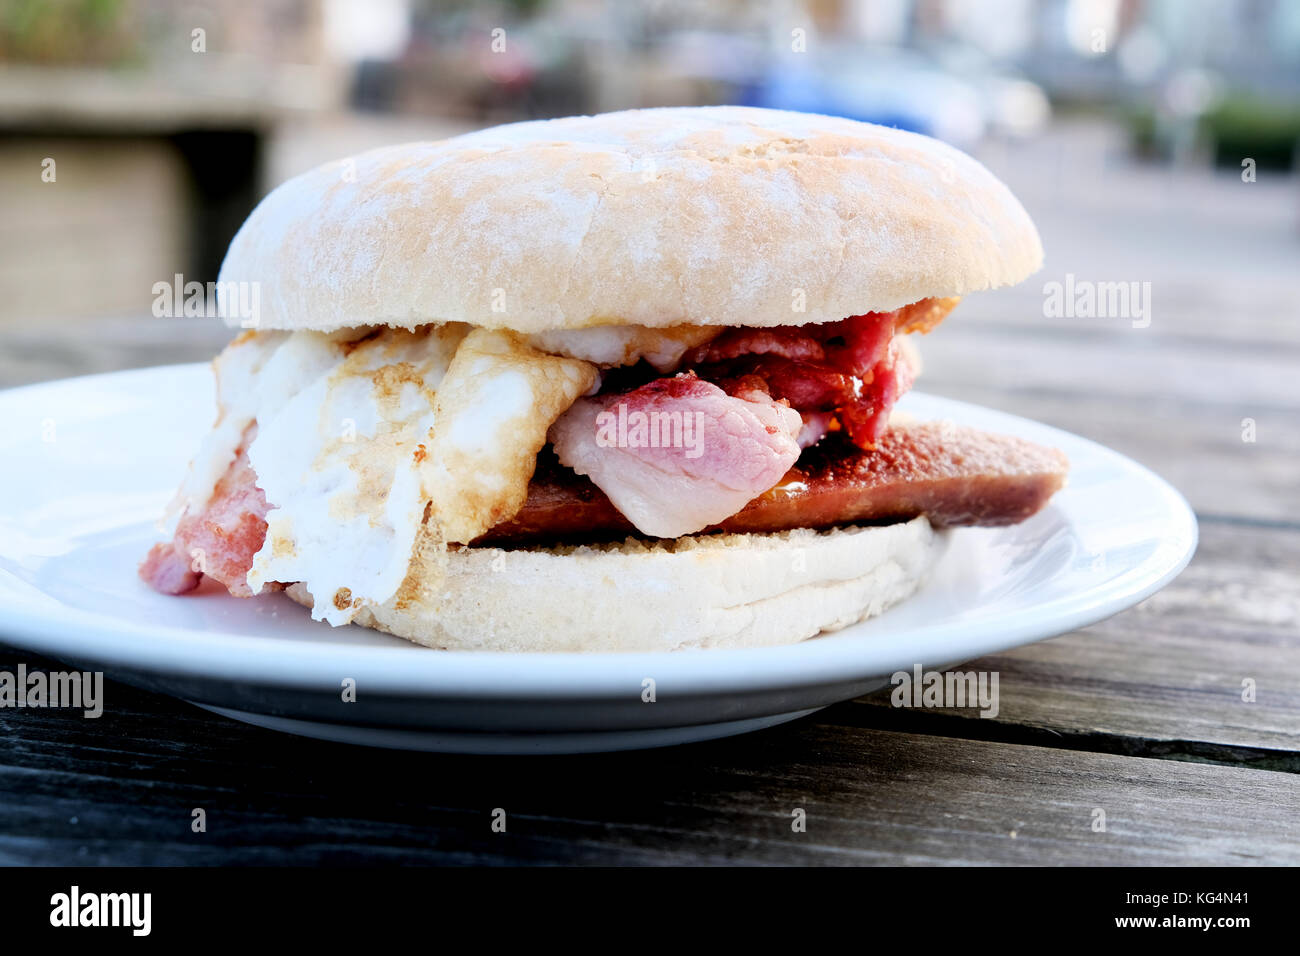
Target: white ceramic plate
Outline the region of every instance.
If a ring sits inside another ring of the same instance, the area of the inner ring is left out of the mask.
[[[187,365],[88,377],[0,392],[0,640],[262,726],[336,740],[409,748],[471,752],[571,752],[637,748],[718,737],[772,725],[884,686],[896,671],[945,666],[1082,627],[1128,608],[1170,581],[1189,561],[1198,536],[1194,517],[1184,499],[1160,478],[1123,456],[1071,434],[976,406],[913,393],[900,406],[920,418],[943,418],[1060,447],[1072,460],[1069,484],[1039,516],[1013,528],[952,531],[934,573],[916,596],[878,618],[801,644],[776,648],[633,654],[498,654],[434,651],[355,626],[332,629],[280,595],[238,600],[209,584],[187,597],[158,596],[140,582],[134,569],[158,533],[155,524],[214,414],[207,365]],[[343,703],[341,686],[348,677],[356,681],[356,701]],[[641,700],[646,677],[657,683],[654,703]]]

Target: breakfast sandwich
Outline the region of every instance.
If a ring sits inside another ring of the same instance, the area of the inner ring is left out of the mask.
[[[388,147],[318,168],[283,184],[262,201],[230,244],[218,288],[257,287],[260,314],[214,361],[218,413],[167,515],[168,536],[141,564],[142,579],[167,595],[195,590],[205,577],[240,598],[281,590],[330,626],[357,623],[436,648],[511,651],[622,651],[790,644],[876,615],[918,589],[948,527],[1015,524],[1037,513],[1063,484],[1068,464],[1059,451],[946,422],[914,421],[893,412],[921,370],[913,335],[933,331],[966,294],[1019,282],[1041,266],[1042,248],[1032,221],[1006,187],[971,157],[924,136],[849,120],[745,107],[655,109],[507,125],[447,140]]]

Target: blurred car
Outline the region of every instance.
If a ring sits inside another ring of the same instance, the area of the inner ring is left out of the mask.
[[[820,54],[816,59],[787,57],[770,67],[754,86],[749,101],[756,105],[838,115],[924,133],[964,148],[972,147],[988,133],[1013,137],[1032,135],[1045,125],[1051,111],[1043,90],[1027,80],[996,69],[991,63],[962,62],[960,69],[944,68],[920,53],[890,48],[863,49],[859,47]]]
[[[772,65],[753,90],[753,105],[834,115],[901,128],[935,137],[957,145],[970,147],[983,137],[985,130],[984,108],[976,88],[937,69],[914,53],[892,49],[856,49],[826,51],[815,57],[785,56]]]

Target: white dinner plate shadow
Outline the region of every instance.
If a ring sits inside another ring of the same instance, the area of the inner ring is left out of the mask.
[[[264,727],[339,741],[428,750],[489,753],[579,752],[639,748],[720,737],[769,726],[885,686],[897,671],[942,667],[1086,626],[1134,605],[1177,576],[1196,548],[1197,523],[1186,501],[1162,479],[1124,456],[1067,432],[970,404],[912,392],[899,407],[922,419],[946,419],[1062,448],[1072,462],[1068,485],[1043,512],[1016,527],[949,531],[933,574],[914,597],[877,618],[800,644],[774,648],[621,654],[508,654],[435,651],[356,626],[331,629],[279,594],[240,601],[210,583],[184,598],[155,594],[136,575],[137,562],[160,535],[155,525],[214,415],[209,366],[181,365],[85,377],[0,392],[0,456],[0,640]],[[356,682],[356,700],[344,703],[341,687],[347,678]],[[655,701],[643,701],[644,680],[654,680]]]

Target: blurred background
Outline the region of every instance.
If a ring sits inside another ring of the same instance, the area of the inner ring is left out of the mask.
[[[1229,440],[1251,408],[1295,410],[1300,246],[1300,4],[1291,0],[721,0],[444,2],[421,0],[0,0],[0,386],[116,368],[208,358],[229,334],[214,320],[152,318],[153,284],[181,272],[187,280],[214,280],[227,242],[256,201],[279,182],[314,165],[381,144],[447,135],[505,121],[650,106],[738,103],[838,114],[928,133],[972,152],[1009,183],[1039,224],[1048,255],[1045,271],[1015,289],[971,297],[926,345],[925,388],[1079,426],[1079,402],[1098,424],[1093,434],[1140,457],[1157,443],[1163,394],[1206,395]],[[1152,326],[1140,331],[1126,318],[1048,318],[1043,285],[1069,274],[1085,280],[1151,282]],[[1264,495],[1292,496],[1294,473],[1265,479]],[[1211,441],[1192,460],[1182,446],[1170,467],[1204,468]],[[1030,328],[1037,337],[1033,354],[1021,350]]]

